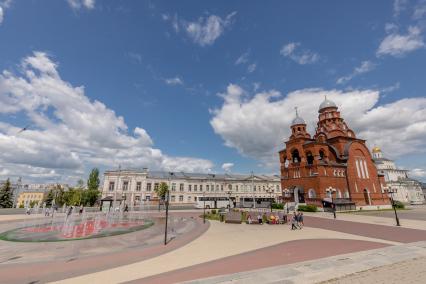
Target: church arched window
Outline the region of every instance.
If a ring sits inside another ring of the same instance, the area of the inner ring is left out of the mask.
[[[323,160],[324,160],[325,154],[323,150],[321,150],[319,152],[320,158],[318,159]]]
[[[295,148],[292,152],[292,159],[293,163],[297,163],[300,162],[300,158],[299,151],[296,149]]]
[[[306,153],[307,160],[307,164],[309,165],[313,165],[314,157],[310,151]]]

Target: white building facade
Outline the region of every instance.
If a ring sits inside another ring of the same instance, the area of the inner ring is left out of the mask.
[[[125,204],[132,206],[137,206],[142,202],[146,202],[158,200],[155,190],[163,181],[169,185],[170,197],[171,204],[195,204],[200,196],[227,196],[234,200],[238,201],[242,198],[273,198],[278,202],[281,198],[281,190],[280,177],[277,175],[265,175],[217,174],[208,174],[176,172],[150,171],[145,168],[141,170],[112,170],[104,172],[104,177],[102,191],[102,198],[111,198],[114,200],[124,200]]]
[[[395,164],[393,160],[388,159],[384,157],[379,147],[374,147],[372,151],[374,161],[376,165],[377,169],[379,173],[384,175],[385,180],[387,189],[392,189],[398,191],[392,195],[395,200],[409,204],[425,204],[425,197],[421,187],[421,183],[413,179],[410,179],[408,175],[408,170],[402,169],[398,169]]]

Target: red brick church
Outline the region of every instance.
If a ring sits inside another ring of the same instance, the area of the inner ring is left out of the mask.
[[[279,152],[281,167],[281,178],[283,193],[283,200],[289,202],[312,204],[322,207],[330,207],[335,206],[337,210],[355,209],[355,206],[370,209],[389,204],[389,198],[381,189],[385,186],[383,176],[379,176],[369,151],[364,140],[357,138],[354,131],[350,129],[341,116],[335,103],[325,98],[320,106],[316,132],[312,138],[306,129],[306,123],[299,115],[296,108],[296,116],[291,125],[291,136],[285,143],[286,148]]]

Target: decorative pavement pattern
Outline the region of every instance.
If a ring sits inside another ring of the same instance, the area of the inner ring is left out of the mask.
[[[290,283],[314,283],[353,274],[361,271],[393,264],[394,258],[400,261],[409,261],[414,258],[426,257],[426,221],[417,220],[409,225],[412,228],[396,227],[383,218],[375,217],[368,218],[363,216],[342,216],[342,220],[334,220],[320,214],[313,216],[305,216],[305,228],[301,230],[291,231],[288,225],[265,225],[225,224],[214,221],[204,224],[198,216],[200,212],[171,212],[172,238],[166,247],[163,243],[164,223],[160,219],[151,227],[141,231],[106,238],[56,243],[16,243],[0,241],[0,274],[4,283],[44,283],[54,281],[61,283],[170,283],[189,281],[196,283],[270,283],[286,280]],[[0,232],[10,230],[15,224],[11,221],[0,223]],[[151,215],[160,218],[163,213]],[[387,223],[385,225],[373,224],[377,222]]]

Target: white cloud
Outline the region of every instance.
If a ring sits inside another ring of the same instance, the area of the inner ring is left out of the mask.
[[[95,6],[95,0],[67,0],[67,1],[71,8],[75,9],[76,10],[83,8],[90,10],[94,8]]]
[[[234,165],[233,163],[226,163],[222,164],[222,169],[226,172],[230,172],[231,170]]]
[[[410,171],[410,175],[415,178],[424,179],[426,178],[426,170],[421,168],[415,168],[411,170]]]
[[[2,0],[2,1],[0,0],[0,26],[3,23],[4,19],[4,13],[5,9],[9,8],[12,2],[12,0]]]
[[[170,20],[170,15],[166,14],[162,14],[161,16],[164,21],[166,21]]]
[[[339,78],[336,83],[339,84],[343,84],[349,81],[358,75],[372,71],[376,66],[373,62],[369,61],[363,61],[360,66],[355,68],[351,74]]]
[[[417,49],[422,48],[425,46],[423,39],[420,28],[415,26],[409,26],[407,34],[403,35],[396,33],[392,33],[386,36],[381,43],[376,53],[377,56],[391,55],[397,57],[402,56]]]
[[[413,19],[418,20],[422,19],[426,14],[426,0],[422,0],[418,2],[414,9],[413,18]]]
[[[316,53],[309,50],[305,49],[300,50],[300,43],[296,42],[292,42],[285,45],[281,48],[280,53],[282,56],[287,57],[291,59],[297,63],[302,65],[315,63],[319,60],[320,56]]]
[[[249,55],[249,51],[248,51],[244,53],[235,61],[235,65],[238,65],[247,63],[249,58],[248,59]]]
[[[0,120],[0,170],[4,173],[11,172],[17,176],[46,178],[50,176],[66,180],[74,176],[81,176],[82,172],[93,166],[109,168],[116,167],[119,163],[125,167],[149,167],[155,169],[182,170],[191,171],[208,171],[214,165],[208,160],[186,157],[171,157],[154,148],[152,139],[143,128],[137,127],[130,132],[123,118],[99,101],[92,101],[86,96],[84,87],[75,87],[60,77],[57,63],[53,61],[44,52],[34,52],[34,54],[23,59],[21,65],[22,74],[15,74],[4,70],[0,75],[0,113],[18,115],[24,119],[30,121],[30,127],[25,131],[18,133],[22,127]]]
[[[312,135],[317,121],[318,108],[325,95],[330,99],[336,102],[343,117],[359,138],[366,139],[369,145],[380,145],[388,153],[392,153],[394,158],[409,153],[424,153],[426,149],[426,98],[415,98],[403,99],[381,106],[377,105],[379,100],[379,90],[354,90],[350,91],[311,89],[304,89],[291,92],[284,97],[277,91],[260,92],[251,97],[247,92],[237,85],[230,84],[224,94],[219,94],[225,100],[222,106],[212,111],[213,116],[210,121],[215,132],[223,138],[226,146],[237,149],[242,155],[254,158],[274,168],[279,164],[277,152],[284,147],[283,141],[287,140],[290,135],[290,124],[294,117],[294,107],[298,105],[300,114],[305,120]]]
[[[163,80],[166,82],[166,84],[171,85],[183,85],[183,80],[177,76],[173,78],[168,78]]]
[[[251,64],[247,67],[247,71],[250,73],[251,73],[255,71],[257,66],[254,62],[253,64]]]
[[[389,93],[399,89],[400,87],[400,82],[396,82],[395,84],[381,89],[381,93]]]
[[[201,46],[211,45],[225,32],[225,28],[229,27],[232,23],[233,18],[236,14],[236,12],[232,12],[223,19],[220,17],[215,15],[211,15],[207,17],[200,17],[197,21],[193,22],[188,22],[184,21],[180,22],[184,29],[186,33],[193,41]],[[179,29],[174,28],[178,31]]]
[[[386,23],[385,25],[385,29],[386,33],[396,33],[398,30],[398,26],[396,24],[392,23]]]
[[[399,16],[402,11],[406,9],[408,4],[408,0],[394,0],[393,6],[394,12],[394,16],[397,17]]]
[[[142,55],[140,53],[134,52],[128,52],[127,55],[130,59],[137,63],[142,63]]]

